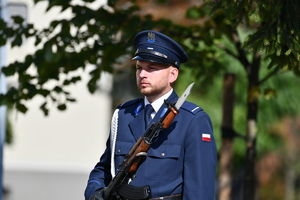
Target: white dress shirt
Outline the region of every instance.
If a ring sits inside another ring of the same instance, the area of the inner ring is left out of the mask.
[[[162,96],[158,99],[151,103],[152,106],[154,110],[151,114],[151,118],[153,119],[155,115],[158,111],[164,102],[164,100],[168,98],[171,94],[173,91],[173,87],[171,90]],[[151,104],[150,103],[145,96],[144,101],[144,105],[146,106],[147,104]]]

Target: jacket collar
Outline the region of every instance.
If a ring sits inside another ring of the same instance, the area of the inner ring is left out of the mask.
[[[129,124],[130,129],[132,133],[136,140],[137,140],[144,134],[146,130],[144,128],[144,108],[142,108],[138,115],[135,116],[135,117]],[[167,109],[166,104],[163,104],[158,111],[152,121],[153,122],[157,122],[163,115],[166,111]],[[178,97],[175,91],[173,89],[173,91],[167,100],[171,103],[177,101]]]

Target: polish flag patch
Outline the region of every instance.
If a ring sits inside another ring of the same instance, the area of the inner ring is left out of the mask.
[[[202,141],[209,141],[210,143],[211,139],[210,134],[206,134],[202,133]]]

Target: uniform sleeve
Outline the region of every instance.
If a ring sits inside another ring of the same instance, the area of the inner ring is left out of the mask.
[[[197,113],[194,118],[191,122],[188,129],[185,140],[185,156],[184,160],[183,189],[183,200],[197,199],[198,200],[209,200],[214,199],[214,184],[216,168],[217,157],[215,140],[213,134],[212,124],[209,115],[202,111]]]
[[[90,197],[92,193],[98,189],[102,188],[108,185],[112,178],[110,170],[111,170],[110,164],[111,162],[110,143],[110,139],[108,139],[106,143],[106,149],[104,153],[102,155],[99,161],[91,172],[89,176],[89,179],[85,191],[84,195],[86,200]]]

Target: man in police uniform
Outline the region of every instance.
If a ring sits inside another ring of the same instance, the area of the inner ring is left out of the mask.
[[[172,87],[178,76],[180,64],[188,60],[186,53],[179,44],[167,36],[161,33],[153,31],[142,31],[135,36],[134,41],[134,45],[137,50],[133,59],[136,60],[136,76],[137,86],[144,98],[133,100],[120,105],[116,109],[112,120],[110,137],[107,143],[107,147],[99,162],[91,172],[85,194],[85,198],[89,200],[102,200],[103,190],[111,181],[124,157],[147,128],[144,117],[146,104],[151,104],[153,109],[151,114],[152,122],[157,122],[164,113],[165,108],[164,99],[168,99],[169,103],[177,101],[178,97]],[[149,185],[152,193],[152,199],[189,200],[214,200],[214,182],[217,158],[216,157],[216,147],[210,117],[201,108],[194,104],[186,101],[182,106],[173,121],[167,129],[162,131],[149,150],[146,160],[142,163],[137,172],[135,177],[129,184],[133,186],[140,186]]]

